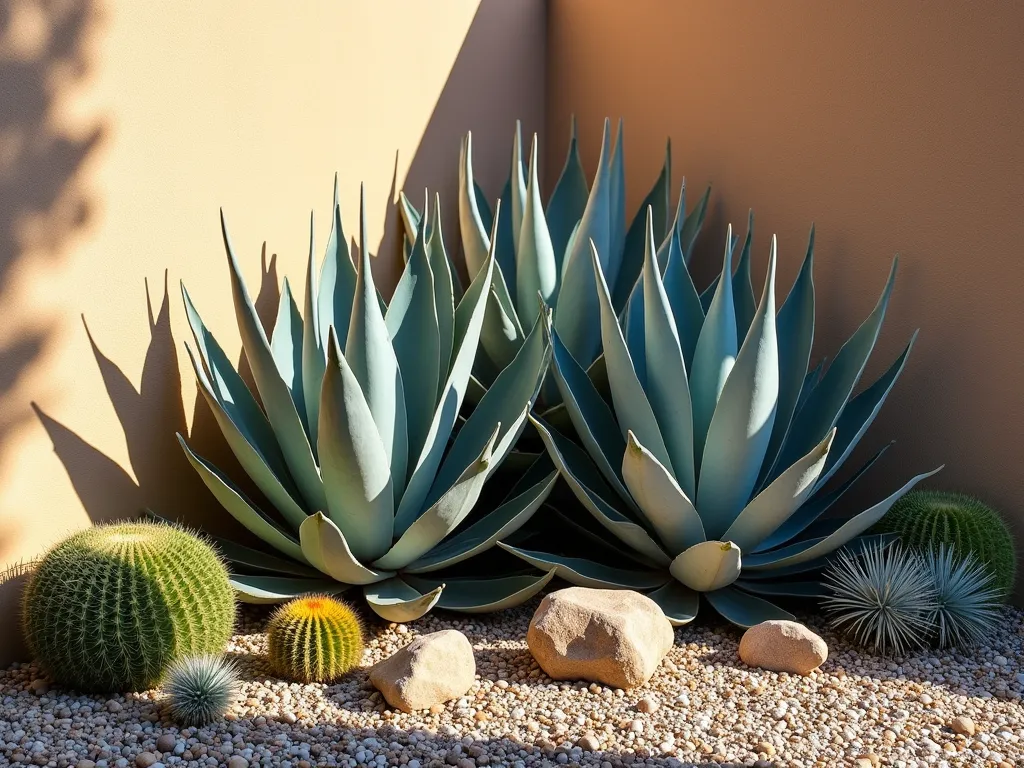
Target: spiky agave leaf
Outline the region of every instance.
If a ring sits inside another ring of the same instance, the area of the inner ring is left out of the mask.
[[[171,664],[162,687],[168,699],[168,709],[173,719],[185,726],[194,727],[203,726],[223,717],[239,693],[240,684],[237,665],[231,660],[219,655],[199,655],[185,657]]]
[[[849,635],[857,642],[884,654],[902,655],[911,648],[924,646],[931,633],[938,606],[936,593],[928,567],[920,556],[895,544],[879,543],[866,547],[860,555],[845,551],[840,553],[824,572],[823,582],[830,594],[822,601],[833,627]]]
[[[996,585],[993,575],[970,553],[963,557],[958,556],[951,547],[941,545],[928,551],[923,556],[933,584],[937,600],[935,623],[936,638],[940,647],[963,647],[980,645],[995,629],[1000,618],[1001,591]]]

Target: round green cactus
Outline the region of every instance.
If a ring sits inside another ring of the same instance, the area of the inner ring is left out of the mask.
[[[345,603],[325,595],[313,595],[294,600],[282,606],[271,616],[267,626],[269,659],[272,668],[278,675],[301,682],[330,682],[342,676],[359,664],[363,649],[363,639],[361,623],[352,609]]]
[[[25,589],[22,607],[23,630],[31,652],[55,682],[86,692],[139,691],[155,687],[172,661],[185,655],[222,652],[231,634],[234,616],[234,598],[226,568],[210,546],[188,532],[167,525],[148,523],[102,525],[79,531],[55,546],[41,559]]]
[[[1006,524],[997,512],[978,500],[964,494],[931,490],[910,492],[899,500],[876,526],[876,532],[898,534],[903,544],[919,551],[928,551],[947,544],[961,557],[972,555],[992,574],[995,585],[1005,597],[1012,591],[1016,573],[1016,555],[1013,538]]]

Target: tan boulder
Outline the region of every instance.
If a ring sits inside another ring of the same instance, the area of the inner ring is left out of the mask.
[[[775,671],[805,675],[817,668],[828,658],[828,646],[822,638],[800,623],[786,620],[769,620],[749,628],[742,637],[739,646],[739,658],[749,666]]]
[[[370,669],[369,679],[390,705],[406,712],[427,709],[464,695],[474,683],[476,670],[472,646],[464,634],[456,630],[444,630],[418,637],[406,646]]]
[[[642,685],[649,680],[674,641],[672,626],[658,605],[648,597],[629,590],[608,590],[573,587],[551,593],[544,598],[531,621],[527,635],[528,648],[547,675],[556,680],[588,680],[623,689]]]

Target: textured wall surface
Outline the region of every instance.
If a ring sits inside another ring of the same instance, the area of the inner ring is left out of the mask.
[[[359,182],[366,183],[370,245],[380,286],[388,293],[397,273],[399,221],[392,205],[395,184],[420,198],[426,185],[441,192],[448,225],[454,224],[459,138],[466,129],[474,130],[477,172],[485,189],[496,196],[507,174],[509,141],[517,116],[529,132],[543,127],[545,9],[542,0],[450,0],[443,11],[415,0],[387,0],[370,3],[303,2],[283,9],[279,2],[207,2],[201,9],[156,3],[116,3],[109,0],[11,0],[0,7],[0,332],[0,567],[29,556],[79,526],[136,513],[144,505],[218,528],[227,517],[194,477],[173,433],[190,429],[201,444],[211,432],[210,414],[195,407],[195,386],[181,343],[188,337],[178,285],[184,279],[205,320],[232,355],[239,349],[217,212],[223,205],[250,289],[264,308],[273,307],[284,275],[299,287],[305,270],[310,210],[316,209],[318,250],[327,242],[333,173],[339,172],[347,234],[358,235]],[[10,623],[0,629],[0,663],[20,652]],[[0,615],[10,615],[18,584],[0,586]],[[267,241],[268,263],[261,274],[260,248]]]
[[[720,259],[728,222],[745,232],[747,210],[756,210],[755,282],[761,286],[771,234],[779,235],[779,291],[784,296],[799,268],[811,222],[817,225],[815,268],[818,313],[815,356],[832,355],[874,305],[895,253],[901,253],[899,277],[882,337],[867,373],[871,381],[900,351],[916,327],[922,330],[905,372],[864,442],[862,454],[896,438],[868,493],[880,496],[913,472],[947,464],[931,485],[977,493],[1001,510],[1021,538],[1024,533],[1024,409],[1022,356],[1024,205],[1024,61],[1020,53],[1024,5],[1006,0],[976,5],[942,0],[924,4],[908,0],[837,4],[798,0],[753,3],[736,0],[642,0],[551,0],[549,11],[547,116],[549,169],[561,160],[562,142],[572,112],[579,118],[583,159],[593,169],[603,117],[625,117],[628,199],[636,207],[658,174],[667,135],[672,137],[675,180],[685,174],[694,197],[713,181],[713,208],[700,243],[697,272],[707,282]]]

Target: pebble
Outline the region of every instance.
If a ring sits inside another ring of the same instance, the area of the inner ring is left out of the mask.
[[[957,716],[950,722],[949,726],[952,731],[960,735],[969,736],[974,736],[976,732],[976,727],[974,722],[970,717],[964,716]]]
[[[640,700],[637,705],[637,709],[641,712],[646,713],[653,713],[660,707],[660,703],[656,697],[648,696]]]
[[[745,667],[736,657],[740,633],[719,621],[698,622],[675,630],[675,644],[649,683],[629,692],[598,684],[550,680],[530,656],[524,636],[537,599],[520,608],[487,616],[430,615],[407,626],[367,622],[367,644],[361,668],[332,685],[299,685],[275,678],[266,666],[263,627],[268,609],[247,606],[240,609],[238,628],[227,650],[242,664],[243,690],[228,719],[200,728],[180,728],[165,719],[161,694],[155,691],[108,697],[82,696],[49,682],[45,695],[36,693],[46,674],[34,663],[0,669],[0,765],[70,768],[241,768],[327,766],[331,768],[542,768],[547,765],[611,768],[667,768],[718,764],[767,768],[814,768],[820,765],[865,768],[953,768],[960,765],[1024,766],[1024,725],[1020,721],[1024,648],[1024,612],[1010,608],[987,646],[969,651],[931,650],[891,658],[868,655],[808,616],[801,618],[830,645],[829,661],[809,677]],[[410,714],[389,709],[367,680],[367,669],[420,635],[452,628],[464,633],[473,647],[478,671],[469,692],[448,704]],[[958,717],[975,723],[974,734],[957,732]],[[997,655],[1011,661],[999,666]]]

